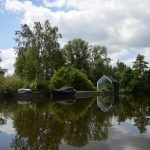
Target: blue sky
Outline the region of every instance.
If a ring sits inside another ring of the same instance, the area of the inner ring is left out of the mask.
[[[68,41],[74,38],[81,38],[87,41],[92,44],[96,44],[105,45],[108,49],[108,54],[112,59],[112,64],[115,64],[117,60],[124,61],[127,65],[132,66],[132,63],[138,53],[145,55],[145,59],[150,63],[150,41],[149,43],[150,35],[150,9],[149,11],[150,4],[149,0],[94,0],[0,0],[0,49],[3,61],[1,65],[3,67],[9,69],[9,73],[13,73],[13,64],[15,60],[15,49],[14,51],[15,43],[14,39],[15,37],[15,31],[20,29],[21,24],[25,23],[32,27],[33,22],[38,21],[42,22],[49,18],[52,25],[58,26],[60,32],[64,36],[60,42],[62,46]]]
[[[7,49],[14,46],[14,44],[15,44],[13,39],[15,36],[15,31],[19,29],[20,27],[20,23],[19,21],[14,14],[12,14],[7,12],[5,13],[0,13],[0,21],[1,19],[0,27],[0,48],[3,49]]]

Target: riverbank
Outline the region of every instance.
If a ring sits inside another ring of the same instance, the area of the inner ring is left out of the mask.
[[[1,92],[0,97],[0,99],[10,99],[8,98],[13,99],[34,99],[47,98],[51,98],[51,94],[50,92],[48,93],[44,93],[34,92],[36,93],[32,92],[34,93],[10,93],[2,94]],[[118,94],[124,94],[122,93],[107,92],[91,91],[76,91],[75,96],[76,98],[89,97],[100,96],[104,96]]]

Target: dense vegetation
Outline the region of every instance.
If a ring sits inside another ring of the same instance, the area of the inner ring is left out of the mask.
[[[50,87],[53,88],[60,88],[64,86],[69,87],[67,86],[71,86],[73,87],[77,90],[88,91],[94,90],[96,89],[93,84],[88,78],[87,75],[83,73],[79,70],[73,67],[63,67],[59,69],[53,76],[50,81]]]
[[[60,49],[59,39],[63,37],[58,31],[58,27],[52,27],[49,22],[50,21],[45,21],[45,23],[35,22],[33,28],[30,28],[27,24],[22,25],[20,30],[16,31],[16,37],[15,39],[16,43],[15,47],[17,55],[16,60],[14,65],[15,69],[14,75],[10,76],[4,76],[5,70],[0,67],[0,77],[1,83],[0,88],[0,92],[15,91],[19,88],[24,87],[32,88],[34,90],[48,90],[51,88],[58,88],[62,86],[72,86],[79,90],[90,90],[94,89],[92,84],[96,85],[97,80],[104,74],[112,76],[119,80],[121,89],[121,91],[138,92],[138,91],[147,92],[150,90],[150,69],[148,66],[148,62],[146,62],[144,56],[139,54],[138,55],[133,63],[133,68],[128,67],[122,62],[117,62],[115,67],[111,67],[111,58],[108,57],[107,53],[107,49],[105,46],[97,45],[92,45],[82,39],[78,38],[69,41]],[[1,63],[1,57],[0,60]]]

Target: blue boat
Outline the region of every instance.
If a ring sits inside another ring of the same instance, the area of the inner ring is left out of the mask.
[[[18,93],[32,93],[32,90],[31,89],[27,89],[23,88],[24,89],[18,89]]]

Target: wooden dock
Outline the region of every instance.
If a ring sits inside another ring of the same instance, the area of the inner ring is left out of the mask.
[[[79,98],[85,97],[89,97],[102,96],[114,95],[116,93],[112,92],[105,92],[91,91],[77,91],[76,93],[76,97]]]

